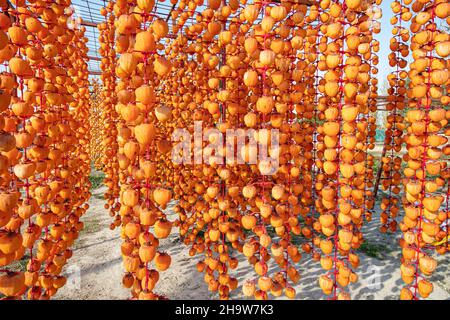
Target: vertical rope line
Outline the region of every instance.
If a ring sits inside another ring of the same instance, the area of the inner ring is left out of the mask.
[[[413,294],[414,300],[418,300],[418,280],[420,276],[419,271],[419,260],[422,252],[421,248],[422,234],[422,223],[424,218],[423,215],[424,206],[423,202],[426,197],[426,191],[425,186],[427,173],[426,172],[428,142],[427,138],[428,136],[428,126],[430,121],[429,112],[431,107],[432,99],[430,95],[431,81],[433,50],[433,41],[431,40],[425,45],[432,46],[430,50],[428,50],[428,64],[427,71],[428,71],[426,87],[427,85],[425,106],[422,105],[423,98],[418,98],[417,105],[418,109],[425,107],[425,124],[424,137],[421,166],[422,174],[420,179],[421,185],[419,212],[419,217],[415,250],[416,249],[414,290]],[[433,4],[430,21],[432,25],[434,25],[435,13],[435,7]],[[435,28],[431,32],[435,33],[436,29]]]

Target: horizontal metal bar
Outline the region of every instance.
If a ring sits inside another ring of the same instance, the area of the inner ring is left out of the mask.
[[[96,28],[98,24],[94,22],[86,20],[82,18],[81,21],[81,25],[86,26],[94,27]]]
[[[90,56],[86,57],[90,60],[99,61],[101,61],[101,58],[97,57]]]

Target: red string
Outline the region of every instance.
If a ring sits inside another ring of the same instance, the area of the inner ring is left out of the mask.
[[[339,80],[338,78],[339,90],[338,115],[339,130],[337,140],[337,145],[336,147],[338,155],[337,159],[336,180],[335,204],[334,215],[335,231],[333,237],[334,244],[333,251],[334,249],[333,258],[333,299],[336,300],[337,298],[337,286],[338,288],[337,280],[338,268],[337,270],[338,256],[338,250],[339,242],[338,237],[339,225],[338,221],[339,209],[338,202],[339,196],[340,174],[340,159],[339,155],[341,151],[341,145],[340,141],[341,139],[342,117],[342,95],[344,91],[343,70],[344,64],[343,65],[344,50],[339,50],[340,58],[340,63],[337,69],[339,69]],[[345,12],[346,10],[346,5],[344,1],[342,4],[342,11]],[[342,31],[344,35],[339,38],[339,39],[343,40],[345,37],[345,27]],[[342,41],[342,46],[345,47],[345,41]],[[342,23],[342,19],[340,19],[339,23]]]
[[[431,101],[430,91],[431,85],[431,77],[432,67],[431,63],[433,56],[433,50],[428,50],[428,57],[429,59],[428,72],[426,97],[425,114],[425,126],[422,158],[421,165],[422,175],[420,179],[421,184],[420,203],[419,207],[418,226],[416,230],[417,234],[417,238],[416,243],[418,244],[413,246],[416,251],[415,264],[415,272],[414,289],[413,296],[414,300],[418,300],[418,280],[420,276],[419,273],[419,259],[422,252],[421,248],[422,234],[422,221],[424,220],[423,213],[424,206],[423,201],[426,197],[426,191],[425,187],[426,179],[427,150],[428,146],[428,127],[430,119],[429,117],[429,113]],[[431,23],[434,25],[435,11],[433,6],[431,16]],[[417,102],[417,107],[418,109],[422,108],[422,98],[419,98]],[[435,33],[435,29],[431,31]]]
[[[399,92],[399,73],[401,72],[399,62],[401,58],[401,54],[396,49],[395,53],[396,59],[396,70],[394,71],[397,75],[395,79],[394,90],[395,90],[393,94],[395,98],[393,109],[393,114],[394,120],[391,127],[390,131],[392,134],[390,146],[391,148],[389,175],[387,178],[389,181],[389,195],[388,197],[389,201],[387,209],[386,207],[386,212],[388,215],[388,220],[386,224],[387,226],[389,223],[389,221],[396,221],[396,220],[391,211],[394,204],[392,200],[393,184],[394,161],[395,157],[394,153],[396,144],[395,140],[393,136],[397,129],[397,118],[398,100],[401,96]],[[397,41],[400,45],[402,42],[402,38],[400,32],[398,32],[395,37],[397,38]],[[398,26],[399,30],[403,30],[402,23],[402,19],[401,16],[398,20]],[[383,169],[380,162],[380,166],[379,170]],[[403,7],[402,1],[400,4]],[[401,15],[401,13],[398,14]]]

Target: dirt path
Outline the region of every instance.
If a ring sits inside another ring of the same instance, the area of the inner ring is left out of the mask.
[[[85,229],[81,234],[75,246],[73,257],[70,259],[69,266],[65,273],[69,276],[67,285],[58,291],[55,299],[130,299],[130,291],[122,287],[121,280],[124,272],[120,250],[121,241],[119,229],[112,231],[108,228],[112,219],[103,207],[104,203],[102,196],[106,189],[103,187],[95,190],[89,203],[90,208],[82,219],[85,224]],[[177,236],[173,233],[169,238],[161,241],[161,250],[169,253],[172,259],[171,267],[166,271],[161,273],[157,290],[158,294],[163,294],[172,299],[207,299],[211,297],[203,280],[202,275],[196,271],[195,264],[183,245],[177,241]]]
[[[89,203],[90,209],[83,218],[85,229],[81,234],[76,244],[73,255],[65,272],[69,277],[68,284],[57,293],[55,299],[128,299],[130,295],[129,290],[122,287],[121,282],[123,271],[120,247],[122,242],[119,229],[112,231],[108,228],[112,220],[103,206],[104,202],[102,198],[105,187],[93,190],[93,195]],[[365,227],[365,234],[370,245],[365,249],[373,258],[362,252],[359,253],[361,264],[357,271],[360,280],[355,284],[350,286],[350,291],[353,299],[398,299],[400,289],[403,285],[399,272],[400,250],[396,247],[395,235],[382,235],[376,229],[378,224],[374,221]],[[203,279],[203,275],[197,272],[195,266],[200,257],[190,257],[185,246],[179,242],[175,231],[168,239],[161,241],[162,250],[168,252],[172,258],[172,264],[168,271],[162,272],[156,288],[157,293],[166,295],[169,299],[209,299],[217,297],[210,294]],[[317,279],[323,272],[318,262],[313,261],[305,254],[300,263],[300,269],[302,278],[296,287],[298,299],[325,299],[318,285]],[[444,257],[439,257],[440,262],[438,270],[432,278],[435,289],[429,299],[450,299],[450,267]],[[253,268],[241,257],[239,267],[231,273],[238,278],[240,285],[246,280],[254,277]],[[243,298],[241,287],[233,293],[232,298]]]
[[[104,202],[101,196],[107,188],[103,187],[94,191],[89,203],[90,207],[87,213],[82,217],[85,227],[75,245],[73,256],[68,264],[68,271],[69,276],[67,285],[58,292],[56,298],[63,299],[127,299],[129,292],[121,286],[122,269],[122,261],[120,251],[120,246],[121,242],[119,229],[112,231],[109,228],[112,219],[103,207]]]

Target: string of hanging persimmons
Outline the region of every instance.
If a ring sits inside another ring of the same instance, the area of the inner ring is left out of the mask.
[[[70,1],[50,1],[0,0],[0,131],[0,295],[4,298],[50,299],[67,282],[62,270],[72,255],[71,248],[83,227],[80,217],[88,210],[90,161],[89,152],[90,130],[88,121],[90,105],[85,28],[76,28],[71,15]]]
[[[160,273],[170,268],[171,258],[158,244],[176,232],[192,257],[199,256],[197,267],[210,291],[221,299],[245,296],[261,300],[275,297],[302,298],[293,287],[301,282],[301,265],[308,256],[322,265],[316,279],[326,298],[351,299],[351,284],[358,281],[359,249],[364,241],[364,226],[374,218],[380,220],[380,231],[391,234],[394,243],[397,229],[402,232],[400,270],[404,285],[397,290],[401,300],[427,298],[434,289],[429,277],[436,272],[438,256],[449,253],[449,125],[448,101],[450,37],[448,31],[450,4],[443,0],[391,1],[391,26],[381,26],[381,0],[266,1],[224,0],[170,1],[173,8],[167,18],[160,15],[157,0],[115,0],[100,10],[105,22],[99,24],[102,86],[93,91],[100,96],[94,109],[88,87],[84,30],[68,29],[70,1],[12,1],[13,8],[0,1],[3,12],[0,21],[0,55],[6,71],[1,72],[1,120],[0,267],[0,293],[9,298],[50,298],[65,281],[61,268],[71,256],[70,246],[83,226],[79,218],[88,208],[90,159],[105,173],[105,208],[112,216],[111,230],[120,227],[123,242],[121,248],[125,273],[121,283],[130,290],[132,299],[166,299],[157,293]],[[259,150],[248,141],[230,151],[225,143],[208,162],[177,163],[172,160],[172,136],[177,129],[184,129],[194,137],[197,122],[202,121],[203,131],[215,127],[218,131],[195,147],[208,152],[208,145],[232,129],[253,130],[253,139],[279,161],[277,167],[262,159],[253,164],[215,161],[219,156],[241,156],[246,162]],[[379,110],[378,42],[375,37],[383,27],[391,30],[386,110]],[[384,131],[384,144],[377,174],[374,153],[376,129]],[[238,284],[236,268],[243,263],[252,266],[247,281]],[[24,257],[29,260],[25,271],[14,271],[13,264]],[[89,140],[90,124],[102,135],[101,142]],[[376,119],[382,111],[386,116],[386,127],[376,126]],[[273,128],[279,131],[279,147],[274,148],[272,137]],[[378,202],[378,179],[382,193]]]

